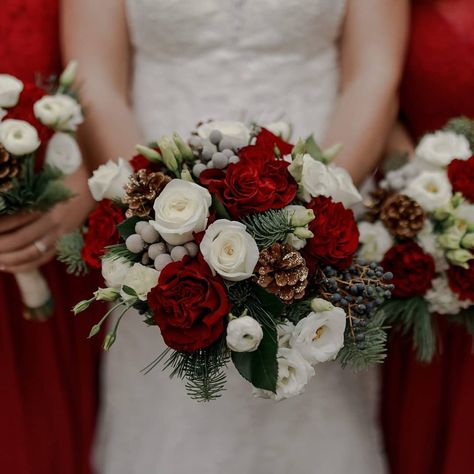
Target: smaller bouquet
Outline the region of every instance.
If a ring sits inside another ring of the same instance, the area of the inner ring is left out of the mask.
[[[59,255],[72,271],[81,271],[86,267],[101,268],[107,287],[97,290],[91,299],[78,303],[74,309],[77,314],[96,300],[113,302],[112,308],[92,329],[90,335],[95,336],[111,311],[121,309],[117,322],[104,339],[105,350],[114,343],[121,318],[133,307],[143,315],[144,323],[160,330],[167,348],[147,369],[162,363],[175,376],[185,379],[189,395],[199,400],[210,400],[219,396],[224,387],[226,376],[225,366],[231,361],[243,377],[251,383],[256,395],[281,400],[301,393],[320,363],[338,359],[341,364],[361,368],[384,359],[385,333],[375,313],[394,287],[385,281],[391,278],[379,265],[354,258],[359,243],[357,226],[352,211],[346,208],[361,199],[346,171],[327,163],[336,150],[321,151],[312,138],[291,145],[264,128],[248,128],[239,122],[212,122],[200,125],[186,143],[177,134],[163,138],[152,148],[138,146],[139,155],[130,161],[110,162],[96,170],[89,182],[90,190],[99,204],[91,214],[85,229],[62,240]]]
[[[72,62],[62,74],[58,84],[47,83],[42,87],[34,83],[23,82],[10,75],[0,73],[0,215],[11,215],[19,212],[46,211],[58,203],[70,198],[71,194],[63,182],[64,176],[75,172],[81,164],[81,154],[73,134],[83,119],[81,108],[71,88],[75,76],[76,64]],[[52,301],[47,282],[38,270],[15,275],[24,303],[24,315],[27,319],[44,320],[52,315]],[[45,243],[39,241],[34,245],[41,254],[47,250]]]
[[[472,333],[474,329],[474,157],[472,152],[474,145],[474,123],[468,119],[460,118],[451,120],[444,129],[425,135],[417,146],[414,159],[397,169],[388,172],[367,203],[368,209],[364,221],[359,224],[361,248],[361,255],[379,262],[388,271],[394,273],[394,297],[381,308],[389,323],[401,324],[404,332],[411,332],[419,360],[430,361],[436,349],[434,328],[432,315],[444,315],[453,320],[463,322]]]

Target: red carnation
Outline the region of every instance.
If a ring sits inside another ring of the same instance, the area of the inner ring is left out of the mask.
[[[474,203],[474,156],[473,156],[467,160],[462,160],[456,159],[451,162],[448,167],[448,176],[453,188],[454,192],[461,192],[463,195],[469,202]]]
[[[111,200],[103,200],[98,205],[90,214],[88,218],[88,228],[84,236],[84,246],[82,252],[83,259],[90,267],[100,269],[101,267],[101,259],[107,246],[113,245],[118,243],[121,238],[117,229],[117,225],[123,221],[125,217],[122,209],[118,208]]]
[[[424,252],[422,248],[416,243],[412,241],[409,241],[395,245],[387,251],[381,264],[385,271],[392,272],[394,276],[391,282],[395,287],[392,293],[395,297],[407,298],[425,294],[427,290],[432,287],[432,281],[435,275],[435,264],[432,256]]]
[[[309,224],[309,229],[313,232],[314,237],[308,241],[306,246],[303,252],[311,272],[314,272],[317,262],[343,269],[351,265],[353,256],[357,250],[359,242],[359,234],[356,222],[352,211],[345,209],[341,203],[335,203],[329,197],[320,196],[313,199],[306,207],[313,210],[316,218]]]
[[[275,146],[279,151],[281,156],[284,156],[290,154],[293,148],[293,146],[282,139],[278,136],[272,133],[268,129],[262,128],[256,138],[256,146],[269,152],[274,155]]]
[[[469,261],[469,268],[465,269],[459,266],[451,265],[448,271],[448,277],[449,285],[452,291],[458,295],[461,300],[469,300],[474,301],[474,260]]]
[[[176,350],[191,352],[209,346],[219,338],[224,330],[224,321],[230,310],[226,289],[221,279],[213,274],[203,257],[192,259],[186,257],[183,261],[179,261],[168,264],[161,272],[158,284],[148,295],[148,303],[154,314],[154,319],[160,329],[165,342],[168,346]]]
[[[162,171],[162,167],[159,163],[153,162],[148,159],[143,155],[137,154],[130,160],[130,164],[135,172],[139,171],[141,169],[145,169],[151,172],[155,172]],[[159,152],[159,148],[154,148],[155,150]]]
[[[50,139],[54,133],[54,131],[40,122],[34,115],[34,104],[47,94],[44,90],[32,83],[25,82],[23,91],[21,92],[18,103],[15,107],[8,109],[8,113],[3,120],[10,119],[22,120],[27,122],[36,128],[41,144],[40,148],[36,152],[36,159],[35,166],[36,170],[40,170],[44,162],[46,147]]]
[[[297,184],[287,169],[288,163],[280,159],[276,159],[273,151],[269,152],[267,144],[263,146],[253,145],[244,148],[239,152],[240,160],[237,164],[230,164],[225,172],[215,169],[204,170],[200,177],[201,184],[207,186],[210,192],[216,195],[235,219],[248,214],[282,208],[289,204],[295,197],[297,190]]]

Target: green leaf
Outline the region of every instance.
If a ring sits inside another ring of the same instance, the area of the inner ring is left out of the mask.
[[[221,219],[226,219],[231,220],[231,217],[224,205],[215,195],[212,195],[212,204],[214,209],[215,209],[217,217]]]
[[[278,348],[276,327],[266,326],[262,326],[263,332],[263,337],[257,350],[253,352],[244,352],[242,353],[232,352],[232,359],[239,373],[254,386],[261,389],[271,391],[275,393],[278,375],[278,367],[277,354]]]
[[[135,290],[132,288],[126,285],[122,285],[122,289],[127,295],[137,298],[135,297],[139,297],[138,296]]]
[[[135,233],[135,225],[141,220],[140,218],[136,216],[132,216],[121,223],[117,226],[117,229],[120,235],[124,240],[126,239],[131,235]]]
[[[260,303],[263,309],[272,315],[275,320],[280,317],[285,307],[284,303],[276,296],[270,293],[256,283],[253,283],[253,287],[252,290]]]
[[[312,156],[315,159],[324,163],[326,162],[323,152],[316,142],[313,135],[311,135],[306,139],[305,144],[305,146],[306,152]]]

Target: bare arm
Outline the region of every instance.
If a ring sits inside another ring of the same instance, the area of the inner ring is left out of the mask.
[[[402,69],[408,25],[408,14],[409,8],[407,0],[349,0],[348,9],[341,40],[341,93],[329,126],[324,145],[343,144],[343,148],[335,162],[349,171],[356,183],[360,183],[373,169],[379,160],[398,109],[397,91]]]
[[[142,141],[129,101],[129,87],[130,61],[128,33],[123,0],[63,0],[61,14],[63,51],[65,62],[71,59],[79,60],[78,83],[81,87],[81,99],[86,109],[86,119],[81,131],[80,141],[92,169],[110,159],[116,159],[119,155],[128,158],[132,156],[135,145]]]

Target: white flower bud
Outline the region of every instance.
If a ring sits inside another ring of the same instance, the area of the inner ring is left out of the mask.
[[[335,308],[334,307],[331,302],[321,298],[314,298],[311,302],[311,309],[315,312],[317,313],[326,311],[330,311]]]
[[[235,352],[251,352],[257,349],[263,337],[263,331],[261,325],[253,318],[249,316],[243,316],[238,318],[237,318],[230,321],[227,327],[227,334],[226,339],[228,347]]]

